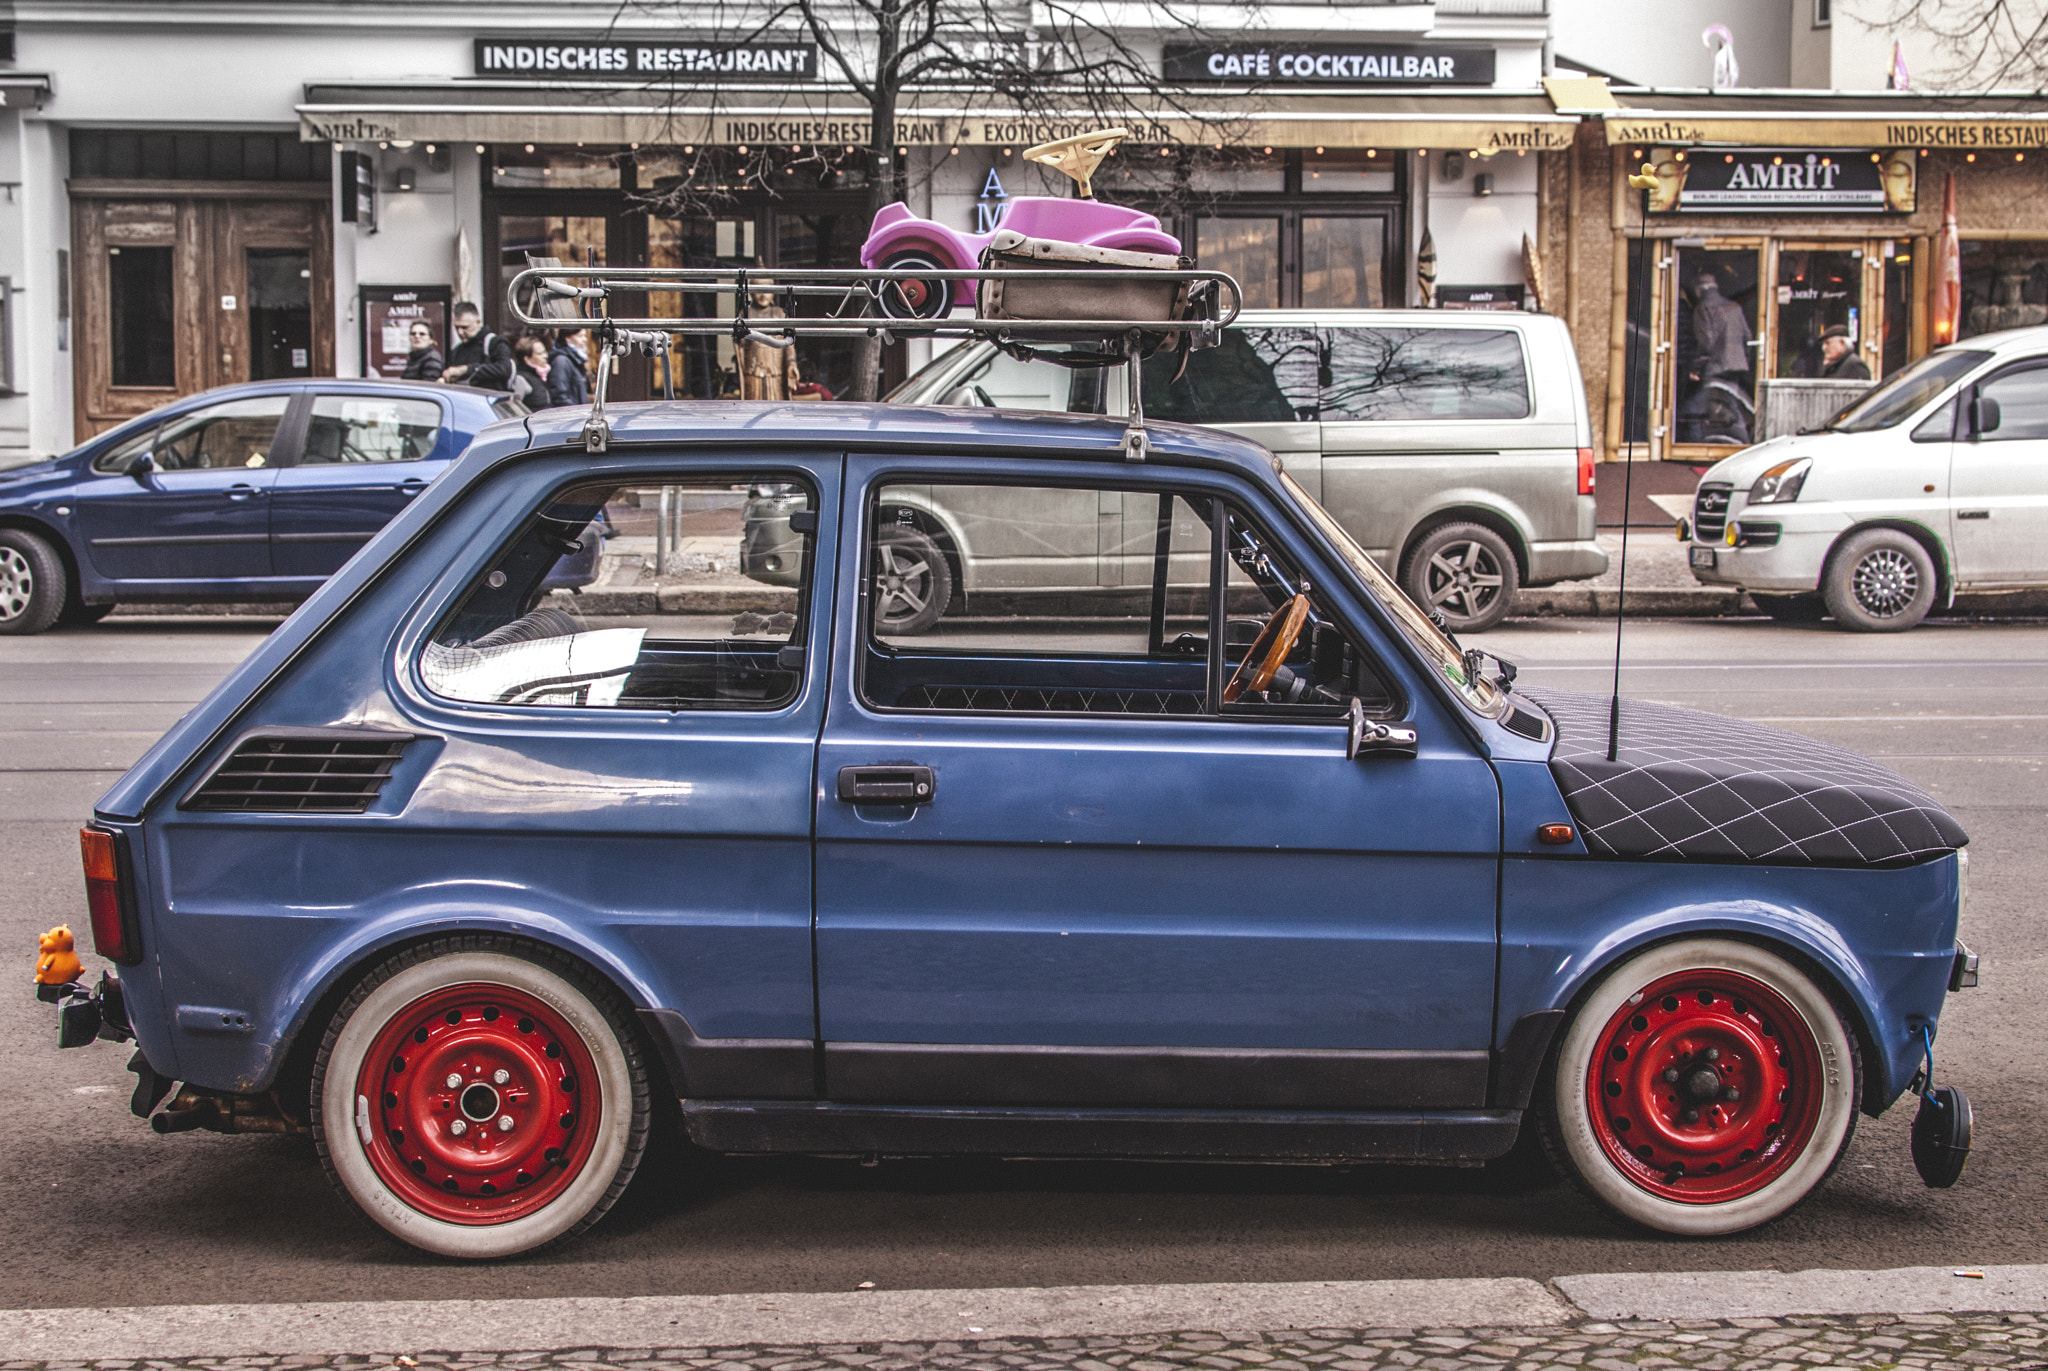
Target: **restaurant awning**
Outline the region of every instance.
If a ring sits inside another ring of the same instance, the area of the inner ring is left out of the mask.
[[[449,81],[403,85],[332,83],[308,86],[306,102],[297,107],[303,140],[343,142],[417,141],[627,145],[866,144],[869,112],[850,92],[819,86],[703,89],[677,93],[612,86]],[[1216,143],[1237,146],[1475,149],[1483,152],[1552,150],[1570,147],[1579,118],[1558,113],[1540,92],[1349,94],[1325,91],[1299,96],[1204,91],[1189,95],[1184,108],[1141,108],[1119,115],[1136,142]],[[894,142],[912,146],[1030,145],[1101,127],[1101,118],[1085,109],[1028,113],[981,104],[966,93],[922,93],[903,102]]]
[[[1612,92],[1619,108],[1600,112],[1608,145],[1717,145],[1763,147],[1872,148],[1922,147],[1967,150],[2017,150],[2048,147],[2048,99],[2032,94],[1948,96],[1911,92],[1655,91],[1619,89]]]

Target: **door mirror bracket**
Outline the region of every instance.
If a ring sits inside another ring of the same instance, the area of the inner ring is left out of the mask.
[[[1353,696],[1348,707],[1346,756],[1349,761],[1364,757],[1395,757],[1412,758],[1417,755],[1419,737],[1418,730],[1410,725],[1367,720],[1361,699]]]

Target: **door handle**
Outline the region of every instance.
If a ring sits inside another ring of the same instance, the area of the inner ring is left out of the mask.
[[[226,492],[228,499],[235,501],[245,501],[251,498],[262,494],[261,489],[245,483],[236,483],[228,488]]]
[[[838,797],[841,801],[857,804],[923,804],[931,802],[935,794],[935,776],[931,767],[916,764],[896,763],[842,767],[838,773]]]
[[[395,486],[396,491],[409,498],[416,495],[426,489],[428,483],[419,478],[409,478]]]

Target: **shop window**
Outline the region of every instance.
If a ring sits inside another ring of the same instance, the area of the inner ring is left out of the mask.
[[[1355,149],[1333,149],[1326,152],[1303,151],[1301,190],[1306,194],[1392,194],[1396,189],[1396,159],[1394,153]]]
[[[1906,365],[1910,340],[1912,261],[1910,239],[1884,243],[1883,317],[1880,362],[1880,378],[1889,377]]]
[[[1973,240],[1962,243],[1962,293],[1959,338],[2048,322],[2048,240],[2024,241],[1993,241]]]
[[[1202,269],[1226,272],[1243,288],[1243,308],[1275,308],[1280,304],[1281,220],[1277,217],[1242,218],[1202,217],[1196,220],[1195,247],[1196,262]]]
[[[1386,221],[1380,216],[1303,216],[1301,223],[1301,307],[1306,308],[1376,308],[1384,306],[1384,269]]]
[[[755,218],[751,215],[648,220],[648,266],[658,268],[699,269],[761,266]],[[731,398],[740,395],[738,355],[732,337],[722,334],[676,336],[676,395],[697,398]],[[679,292],[649,292],[649,309],[655,317],[730,317],[735,310],[732,296],[683,295]]]
[[[109,334],[111,345],[111,383],[117,387],[172,387],[175,383],[173,311],[174,249],[169,246],[111,246],[107,249],[109,273]]]
[[[70,133],[70,176],[83,178],[288,181],[328,181],[331,167],[331,144],[324,142],[303,143],[296,134],[175,132],[105,129],[76,129]]]
[[[500,281],[496,299],[504,300],[512,280],[529,266],[529,258],[553,258],[565,266],[606,265],[607,219],[601,216],[551,215],[506,215],[499,217]],[[530,292],[521,303],[527,314],[540,314]]]
[[[1822,336],[1830,327],[1847,329],[1855,356],[1862,354],[1861,305],[1864,268],[1863,250],[1842,248],[1797,248],[1780,246],[1777,251],[1776,376],[1819,379],[1824,371]]]
[[[858,269],[860,247],[865,237],[866,214],[792,213],[774,214],[775,263],[788,268]],[[800,394],[828,400],[848,394],[854,382],[857,345],[854,339],[804,338],[795,343]],[[796,314],[816,316],[831,313],[833,307],[821,298],[805,297],[795,301]]]
[[[250,331],[250,380],[269,380],[311,375],[312,324],[310,255],[304,250],[251,250],[247,252],[246,308]]]
[[[614,153],[543,147],[529,153],[511,145],[492,149],[492,187],[499,189],[618,189],[621,185],[620,156]]]
[[[1207,194],[1256,194],[1279,195],[1285,191],[1285,154],[1250,151],[1226,150],[1198,156],[1188,168],[1187,183],[1191,191]]]

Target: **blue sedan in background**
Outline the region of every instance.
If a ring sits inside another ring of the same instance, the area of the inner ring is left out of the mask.
[[[421,383],[314,378],[227,386],[182,399],[110,431],[53,460],[0,473],[0,634],[36,634],[62,621],[94,622],[123,602],[303,600],[447,467],[485,425],[526,412],[509,394]]]

